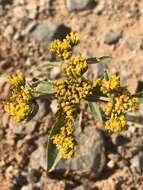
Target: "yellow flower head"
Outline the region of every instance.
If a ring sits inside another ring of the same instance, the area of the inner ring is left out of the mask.
[[[69,159],[73,157],[74,156],[74,152],[76,144],[73,134],[74,128],[72,125],[68,125],[70,126],[63,127],[61,128],[60,133],[55,135],[51,138],[54,144],[56,144],[56,145],[59,150],[60,155],[64,158],[67,159]]]
[[[12,88],[12,92],[10,98],[7,100],[3,102],[4,106],[4,110],[12,116],[16,122],[20,122],[24,120],[30,113],[32,109],[31,106],[31,101],[33,97],[32,94],[31,90],[25,86],[26,80],[25,82],[25,78],[23,74],[18,74],[20,75],[15,75],[10,78],[9,81],[8,81]]]
[[[109,120],[106,121],[105,125],[105,129],[106,129],[111,132],[119,132],[123,131],[126,127],[126,119],[125,115],[123,115],[117,116],[116,115],[112,116]]]
[[[78,41],[79,43],[80,37],[77,33],[75,33],[71,32],[70,34],[66,36],[66,40],[69,41],[72,46],[77,45]]]
[[[110,116],[113,110],[114,102],[113,98],[110,98],[109,102],[108,102],[104,105],[103,109],[102,109],[104,113],[106,116]]]
[[[85,59],[80,55],[77,56],[71,59],[67,62],[62,65],[62,70],[67,77],[81,77],[83,73],[87,71],[88,67],[88,65]]]
[[[119,76],[113,75],[109,81],[102,81],[101,90],[101,91],[103,94],[107,94],[115,90],[118,90],[120,86],[120,80]]]
[[[9,78],[8,82],[12,88],[13,87],[18,88],[22,86],[25,86],[25,77],[22,73],[18,73],[20,74],[13,75]]]
[[[78,43],[79,39],[79,38],[78,34],[74,33],[71,33],[64,38],[66,39],[61,40],[63,41],[56,39],[58,40],[53,40],[55,41],[51,42],[49,49],[50,52],[53,53],[61,59],[64,60],[69,59],[72,55],[72,51],[74,46]]]
[[[69,78],[66,80],[58,81],[54,81],[53,83],[56,89],[56,98],[57,98],[59,103],[59,107],[65,114],[66,119],[69,120],[74,121],[77,115],[77,106],[80,102],[81,100],[86,98],[87,96],[92,94],[92,86],[88,81],[83,78],[82,78],[81,82],[79,82],[75,79],[73,78]]]

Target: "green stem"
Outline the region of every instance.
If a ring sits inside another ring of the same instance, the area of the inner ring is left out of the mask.
[[[108,97],[102,97],[102,96],[98,98],[98,100],[105,101],[107,101],[108,103],[109,99]]]

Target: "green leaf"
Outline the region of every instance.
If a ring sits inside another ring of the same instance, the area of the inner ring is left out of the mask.
[[[44,69],[42,68],[46,69],[50,69],[56,67],[60,67],[62,63],[63,62],[49,62],[51,61],[47,62],[41,63],[42,64],[36,67],[39,69]]]
[[[47,170],[50,172],[55,169],[56,166],[59,161],[60,161],[61,157],[57,149],[55,143],[54,145],[51,139],[52,137],[53,136],[59,133],[59,131],[62,126],[60,122],[58,121],[56,122],[55,123],[52,128],[48,139],[48,146],[47,150],[48,148],[47,155]]]
[[[107,81],[111,79],[111,75],[108,70],[105,70],[103,78],[105,78],[103,79]]]
[[[143,102],[143,91],[141,91],[136,94],[136,95],[138,98],[140,103],[142,104]]]
[[[105,55],[107,56],[103,56],[98,58],[100,60],[98,61],[104,64],[108,64],[106,63],[108,62],[113,58],[109,55]]]
[[[48,82],[44,81],[46,82],[41,82],[35,87],[35,91],[42,94],[54,94],[55,93],[55,89],[52,83],[47,81]]]
[[[95,58],[90,58],[86,59],[87,63],[90,64],[95,64],[99,62],[98,58],[94,57]]]
[[[103,121],[102,118],[101,112],[98,105],[96,104],[98,103],[93,102],[89,102],[89,106],[91,111],[95,117],[97,121],[103,122],[101,121]]]
[[[107,56],[103,56],[98,58],[94,57],[95,58],[90,58],[86,59],[87,63],[90,64],[95,64],[99,63],[108,64],[106,63],[110,61],[112,57],[108,55]]]

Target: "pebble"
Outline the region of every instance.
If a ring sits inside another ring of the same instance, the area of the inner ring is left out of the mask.
[[[19,190],[33,190],[33,185],[32,184],[29,184],[24,186]]]
[[[120,32],[115,32],[112,30],[108,30],[106,34],[105,35],[104,39],[104,43],[109,45],[116,44],[122,36]]]
[[[27,15],[27,13],[25,9],[21,6],[16,6],[13,10],[13,16],[14,16],[18,19],[20,19],[25,16]]]
[[[47,159],[46,152],[46,148],[41,145],[42,146],[40,146],[33,152],[32,153],[30,157],[30,162],[29,164],[31,168],[38,169],[41,167],[45,169],[46,171],[47,167]]]
[[[111,168],[111,169],[115,167],[115,162],[112,160],[110,160],[107,164],[108,167]]]
[[[25,2],[25,0],[14,0],[14,5],[23,5]]]
[[[67,160],[62,160],[57,167],[57,169],[62,169],[73,170],[82,172],[86,172],[92,175],[92,177],[96,177],[100,175],[101,174],[106,162],[105,159],[105,148],[104,141],[103,137],[99,131],[97,131],[95,127],[89,127],[87,126],[84,131],[84,133],[76,134],[77,139],[79,146],[78,146],[76,151],[75,156],[71,161]]]
[[[4,35],[7,36],[12,36],[14,33],[14,29],[12,25],[8,25],[5,30],[5,31]]]
[[[37,121],[33,120],[30,121],[24,124],[14,125],[16,126],[12,127],[13,132],[16,134],[29,134],[35,131],[36,128],[38,124]]]
[[[77,187],[72,190],[90,190],[92,189],[87,186],[81,185]]]
[[[131,165],[130,167],[132,171],[132,172],[136,172],[141,173],[143,170],[143,152],[138,153],[140,154],[134,156],[130,161]]]
[[[30,36],[37,41],[43,42],[43,44],[47,46],[51,40],[55,39],[56,38],[61,38],[65,37],[66,34],[70,32],[70,29],[64,25],[62,24],[58,24],[51,22],[45,22],[47,23],[42,23],[37,25],[35,29],[30,33]]]
[[[93,0],[66,0],[66,6],[69,11],[77,10],[81,10],[86,9],[93,4]]]
[[[29,13],[28,16],[30,19],[35,19],[38,13],[38,7],[36,3],[34,4],[33,2],[32,4],[28,4],[26,8],[26,9],[28,12]]]
[[[31,181],[35,183],[39,181],[41,176],[41,173],[37,170],[33,169],[30,173],[30,177],[29,175],[30,181]]]
[[[100,0],[98,3],[98,4],[95,9],[94,11],[96,13],[94,14],[101,15],[104,9],[106,2],[106,0]]]
[[[36,26],[37,24],[36,20],[33,21],[28,24],[28,25],[21,33],[22,36],[28,35]]]

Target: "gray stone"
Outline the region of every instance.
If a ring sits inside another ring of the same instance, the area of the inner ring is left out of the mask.
[[[25,0],[14,0],[14,5],[23,5],[25,2]]]
[[[90,190],[92,189],[87,186],[81,185],[77,187],[72,190]]]
[[[56,38],[63,38],[66,34],[70,32],[70,29],[61,24],[51,23],[53,22],[49,22],[45,23],[39,24],[37,26],[30,34],[31,37],[38,41],[43,42],[44,45],[48,45],[50,41]]]
[[[30,167],[35,169],[39,169],[41,167],[45,169],[46,171],[47,167],[47,159],[46,152],[46,148],[42,146],[40,146],[33,152],[32,153],[30,157]]]
[[[66,0],[66,6],[69,11],[77,10],[81,10],[86,9],[93,4],[94,1],[92,0]]]
[[[24,124],[17,125],[13,127],[12,128],[14,133],[17,134],[29,134],[33,132],[34,132],[35,128],[36,130],[37,125],[37,121],[32,120]]]
[[[34,31],[34,27],[35,28],[37,24],[36,20],[35,20],[30,23],[28,25],[21,33],[22,36],[28,35],[33,29]]]
[[[33,190],[33,185],[32,184],[29,184],[24,186],[19,190]]]
[[[14,34],[14,29],[12,25],[8,25],[5,30],[4,36],[5,35],[6,36],[10,36]]]
[[[105,43],[109,45],[116,44],[122,36],[120,32],[114,32],[111,30],[110,30],[105,34],[104,43]]]
[[[134,156],[130,161],[131,165],[130,167],[133,172],[136,172],[141,173],[143,170],[143,152],[138,153],[140,154]]]
[[[36,183],[40,180],[41,176],[41,172],[37,170],[33,169],[30,173],[30,177],[29,175],[30,181],[31,181],[35,183]]]
[[[96,177],[100,175],[105,165],[105,147],[103,138],[102,134],[98,131],[97,131],[95,127],[86,127],[83,133],[77,133],[76,135],[78,143],[77,149],[75,155],[75,157],[71,160],[64,160],[60,161],[57,167],[57,169],[63,169],[72,170],[89,173],[92,177]]]
[[[38,8],[37,4],[31,3],[32,4],[28,4],[26,7],[27,12],[28,10],[28,17],[31,19],[35,19],[37,17],[38,13]]]
[[[97,15],[101,15],[104,10],[106,4],[106,0],[100,0],[98,3],[98,4],[95,9],[94,11]]]

